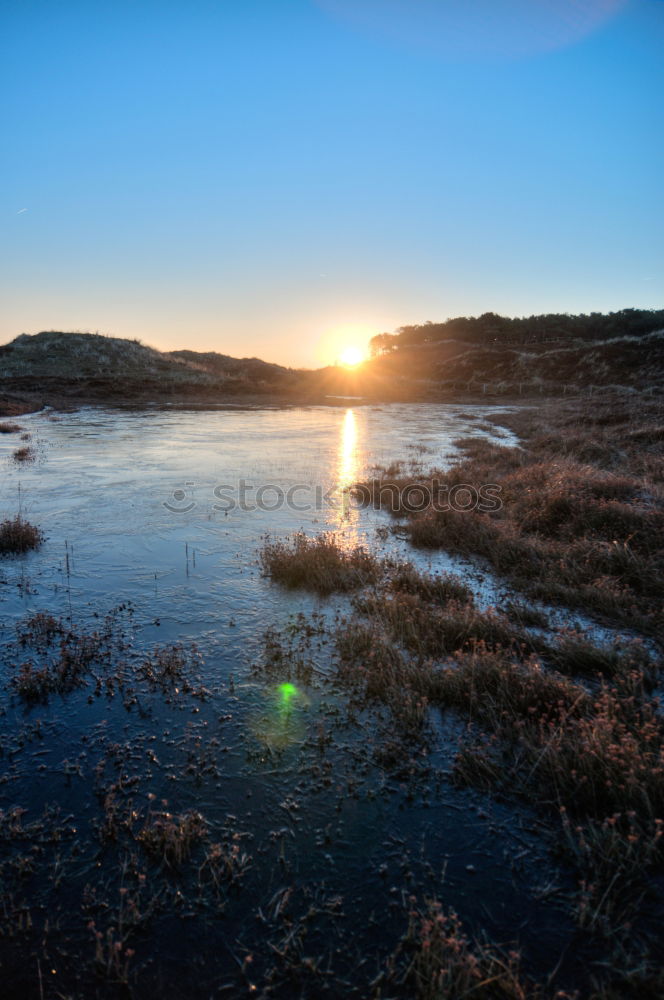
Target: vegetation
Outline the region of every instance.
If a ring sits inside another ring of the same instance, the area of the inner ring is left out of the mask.
[[[588,342],[621,337],[640,337],[664,328],[664,310],[626,309],[609,314],[593,313],[587,315],[547,314],[516,318],[504,317],[491,312],[475,317],[459,317],[440,322],[430,322],[400,327],[395,334],[383,333],[372,338],[370,345],[373,354],[397,350],[403,347],[452,340],[483,344],[496,343],[525,345],[534,343],[579,340]]]
[[[18,514],[15,518],[0,522],[0,555],[13,554],[20,554],[39,547],[43,539],[41,531]]]
[[[434,471],[421,480],[432,491],[436,481],[450,487],[465,484],[478,491],[487,483],[499,487],[501,504],[499,511],[460,510],[433,503],[421,511],[396,510],[406,519],[401,529],[414,545],[483,557],[519,590],[539,600],[575,607],[656,634],[664,627],[661,594],[664,590],[664,456],[659,429],[659,408],[655,402],[618,399],[604,405],[576,404],[549,406],[543,414],[528,411],[500,416],[524,436],[523,447],[505,448],[483,440],[464,442],[467,456],[448,472]],[[383,503],[385,482],[399,490],[412,481],[410,476],[402,480],[378,478],[358,485],[364,495],[377,504]]]
[[[407,987],[414,1000],[459,1000],[464,997],[473,997],[479,1000],[540,1000],[544,995],[536,985],[527,981],[520,968],[521,955],[512,949],[507,955],[486,941],[471,941],[464,931],[458,916],[453,910],[446,912],[439,900],[429,900],[423,910],[411,909],[408,929],[397,951],[390,962],[388,980],[396,980]]]
[[[194,810],[180,815],[174,815],[168,812],[150,812],[142,829],[138,835],[138,839],[146,851],[167,866],[178,867],[190,856],[193,846],[205,837],[206,831],[206,824],[202,815]]]
[[[260,555],[263,572],[277,582],[289,587],[310,589],[322,594],[354,590],[376,580],[380,571],[380,563],[362,545],[344,549],[342,542],[332,533],[324,534],[311,538],[299,531],[288,540],[265,540]]]

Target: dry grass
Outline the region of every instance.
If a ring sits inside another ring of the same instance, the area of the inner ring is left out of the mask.
[[[471,601],[462,602],[452,599],[442,606],[435,605],[413,594],[399,592],[392,594],[382,591],[360,596],[356,602],[358,609],[381,626],[391,639],[420,658],[444,656],[478,642],[507,646],[524,642],[532,649],[524,634],[515,629],[506,617],[493,610],[482,611]]]
[[[456,779],[488,790],[498,787],[527,797],[546,809],[574,817],[579,832],[570,839],[568,826],[563,841],[581,876],[576,918],[580,925],[594,932],[623,937],[644,890],[650,869],[661,861],[661,818],[664,814],[664,719],[646,694],[656,676],[656,665],[641,643],[633,641],[600,647],[574,631],[561,632],[556,639],[534,635],[495,611],[479,609],[472,600],[458,601],[448,580],[441,591],[412,567],[398,566],[393,578],[355,599],[355,608],[367,619],[343,622],[336,635],[340,679],[368,702],[377,701],[389,708],[399,736],[417,742],[427,733],[430,708],[448,708],[467,723],[469,733],[459,746],[454,769]],[[600,678],[585,686],[573,678],[579,674]]]
[[[213,842],[206,851],[205,856],[198,870],[198,882],[201,887],[211,885],[217,892],[224,884],[237,883],[251,866],[252,858],[242,849],[241,834],[235,833],[226,842]]]
[[[428,601],[442,604],[452,600],[459,602],[468,602],[473,600],[473,590],[457,576],[450,574],[444,574],[430,575],[417,571],[411,563],[402,563],[391,570],[389,577],[389,587],[394,591],[413,595]]]
[[[17,463],[26,463],[34,461],[36,456],[35,450],[29,446],[24,446],[15,450],[13,454],[13,460]]]
[[[35,526],[23,519],[20,514],[12,519],[7,519],[0,523],[0,555],[9,554],[20,554],[39,547],[43,539],[41,531]]]
[[[514,950],[505,952],[483,940],[471,941],[463,929],[460,919],[453,910],[446,911],[437,900],[429,900],[424,910],[411,910],[408,929],[397,951],[388,964],[387,981],[396,983],[408,990],[408,995],[416,1000],[459,1000],[472,997],[478,1000],[539,1000],[544,996],[538,987],[527,980],[520,967],[520,954]]]
[[[646,832],[637,821],[635,812],[615,813],[601,821],[590,820],[581,825],[574,825],[563,807],[561,813],[567,850],[572,856],[581,875],[580,889],[576,910],[576,922],[580,927],[612,937],[617,926],[628,932],[645,892],[644,872],[661,858],[664,821],[658,818]]]
[[[661,415],[652,401],[617,397],[606,403],[550,404],[546,412],[526,410],[500,417],[524,437],[523,448],[504,448],[483,439],[463,439],[465,457],[447,473],[432,471],[419,480],[430,488],[435,480],[448,486],[497,484],[501,491],[502,509],[493,512],[448,510],[439,505],[415,512],[399,509],[406,518],[403,530],[414,545],[482,557],[519,589],[540,600],[576,607],[654,634],[664,626],[661,594],[664,590],[664,451],[661,434]],[[413,482],[413,477],[396,475],[357,485],[371,501],[393,510],[390,490],[397,492]]]
[[[286,540],[265,540],[260,556],[261,566],[265,575],[288,587],[309,589],[321,594],[352,591],[373,582],[379,577],[381,569],[380,562],[363,547],[344,548],[337,537],[331,533],[322,534],[311,539],[301,531]]]
[[[7,422],[0,422],[0,434],[7,434],[18,433],[23,431],[23,427],[17,423]]]
[[[198,658],[198,652],[195,646],[188,648],[179,643],[163,647],[156,646],[138,667],[138,676],[147,681],[152,686],[166,691],[186,681],[191,671],[193,662]]]
[[[380,650],[387,640],[418,661],[437,660],[455,654],[456,658],[481,646],[486,651],[502,651],[520,659],[536,653],[547,667],[561,673],[599,678],[637,678],[644,689],[655,682],[658,665],[641,642],[617,640],[611,645],[595,644],[583,634],[568,630],[560,632],[554,637],[530,631],[504,614],[492,608],[482,609],[475,604],[470,591],[462,581],[452,575],[434,576],[419,573],[413,566],[402,564],[391,570],[386,569],[387,577],[376,587],[354,599],[354,607],[371,622],[371,628],[364,631],[372,635],[363,641],[373,643]],[[362,645],[358,638],[363,630],[353,627],[344,646]]]
[[[190,855],[194,846],[206,836],[207,825],[201,814],[195,811],[186,812],[176,816],[168,812],[151,812],[137,838],[147,853],[168,867],[175,868],[180,866]]]
[[[52,656],[42,655],[37,663],[30,660],[21,664],[16,674],[12,679],[12,685],[22,699],[28,702],[46,702],[52,693],[66,694],[84,685],[93,664],[106,656],[106,637],[96,633],[79,633],[73,630],[57,629],[53,628],[48,636],[42,636],[43,645],[52,646],[56,637],[60,638],[59,646]]]
[[[626,677],[637,672],[646,686],[651,686],[656,680],[659,665],[651,656],[640,640],[622,641],[618,639],[611,645],[600,645],[591,641],[582,633],[570,629],[559,633],[557,642],[545,645],[542,649],[548,663],[564,673],[583,676],[600,676],[608,678]]]
[[[18,647],[22,650],[27,648],[32,657],[18,665],[9,683],[25,702],[46,702],[52,694],[65,695],[92,682],[90,686],[98,697],[103,691],[110,697],[117,690],[123,693],[127,705],[135,703],[136,682],[146,682],[152,690],[158,690],[167,695],[186,693],[202,698],[207,696],[205,689],[193,684],[196,680],[195,669],[201,659],[196,645],[156,646],[138,659],[123,630],[120,617],[132,613],[131,606],[122,604],[105,616],[97,629],[86,628],[40,612],[23,621],[17,628]]]

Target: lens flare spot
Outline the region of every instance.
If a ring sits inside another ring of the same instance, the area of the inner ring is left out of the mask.
[[[277,691],[282,706],[288,708],[299,693],[298,687],[288,681],[279,685]]]

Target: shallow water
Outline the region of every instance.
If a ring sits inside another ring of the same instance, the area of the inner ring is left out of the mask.
[[[242,962],[251,952],[258,981],[265,962],[265,937],[283,917],[274,896],[287,891],[294,912],[307,912],[313,898],[323,916],[309,936],[339,975],[364,963],[362,975],[368,983],[403,931],[407,896],[426,892],[458,910],[471,931],[483,928],[498,940],[523,943],[533,970],[543,975],[556,965],[574,932],[541,884],[553,874],[538,824],[527,811],[496,804],[478,793],[454,788],[446,780],[461,724],[436,715],[434,742],[426,760],[407,762],[410,774],[382,765],[376,754],[385,737],[380,716],[348,715],[344,695],[330,681],[331,655],[323,636],[314,636],[304,653],[315,669],[284,712],[277,675],[255,672],[266,627],[286,628],[298,611],[331,619],[349,605],[340,597],[325,601],[276,586],[261,576],[256,556],[263,536],[333,529],[350,543],[403,552],[403,543],[385,535],[386,514],[343,504],[340,491],[376,464],[412,458],[443,469],[455,458],[454,438],[494,434],[479,423],[497,407],[397,406],[244,411],[119,413],[97,409],[20,418],[37,452],[35,463],[18,466],[10,459],[17,442],[0,437],[2,518],[20,511],[46,533],[40,551],[2,563],[0,593],[4,671],[2,744],[5,754],[0,809],[21,805],[28,823],[54,803],[77,823],[62,852],[67,885],[46,889],[44,872],[11,888],[34,909],[35,925],[47,911],[59,929],[53,933],[53,984],[70,989],[78,956],[93,957],[83,890],[96,879],[106,887],[108,913],[117,899],[121,846],[89,850],[100,805],[94,791],[99,762],[134,782],[128,804],[141,815],[163,799],[175,814],[194,807],[204,815],[214,841],[234,829],[253,861],[238,893],[225,899],[219,913],[196,904],[191,882],[168,883],[167,902],[133,941],[139,997],[168,980],[170,996],[207,996],[213,984],[254,981]],[[156,643],[195,640],[203,659],[199,678],[209,694],[203,699],[165,699],[142,692],[132,704],[79,691],[27,708],[5,686],[22,655],[15,641],[15,626],[23,617],[43,610],[85,627],[120,602],[132,602],[133,615],[121,617],[136,656]],[[32,939],[3,957],[13,982],[34,987],[38,956]],[[229,496],[238,502],[241,480],[251,507],[262,485],[265,509],[229,509]],[[465,565],[441,553],[417,559],[436,570]],[[297,503],[312,509],[294,509],[280,498],[298,484]],[[173,920],[179,906],[195,913],[184,928]],[[319,493],[336,489],[336,502],[316,502]],[[515,444],[510,432],[496,427],[496,440]],[[357,971],[347,972],[353,989],[363,993]],[[277,983],[274,995],[294,996]],[[269,930],[257,932],[257,912]],[[163,880],[148,867],[149,882]]]
[[[33,435],[37,461],[19,466],[10,459],[16,444],[7,435],[0,438],[0,462],[3,466],[0,505],[4,517],[20,509],[47,534],[47,545],[19,565],[2,568],[8,590],[0,591],[5,616],[63,603],[63,583],[77,605],[83,600],[103,606],[110,599],[131,598],[147,616],[159,615],[165,628],[217,628],[233,615],[252,631],[257,614],[291,606],[293,598],[269,586],[252,572],[262,534],[280,535],[302,528],[312,533],[328,528],[341,531],[350,541],[370,538],[385,515],[349,508],[341,491],[374,464],[415,457],[443,468],[456,456],[453,439],[467,435],[492,436],[476,426],[487,407],[409,406],[206,412],[143,412],[135,414],[89,409],[72,414],[23,418],[23,424]],[[13,589],[17,582],[32,591],[17,602]],[[503,429],[498,432],[503,443],[513,443],[513,435]],[[287,493],[294,488],[293,503],[305,510],[289,507]],[[261,486],[263,506],[271,509],[254,509]],[[245,483],[245,510],[240,507]]]

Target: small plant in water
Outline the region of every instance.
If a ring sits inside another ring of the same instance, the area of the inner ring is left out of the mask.
[[[156,646],[140,666],[139,674],[153,686],[163,689],[175,688],[177,684],[185,679],[190,664],[191,656],[197,655],[196,647],[192,647],[191,655],[181,643],[163,647]]]
[[[149,813],[144,826],[138,835],[138,839],[149,854],[157,858],[168,867],[178,867],[191,853],[192,847],[206,835],[207,825],[200,812],[190,811],[179,815],[164,811]]]
[[[344,547],[343,542],[332,533],[324,533],[311,539],[303,532],[298,532],[288,540],[265,540],[260,556],[261,566],[265,575],[289,587],[310,589],[322,594],[327,594],[337,591],[350,591],[376,581],[380,571],[380,563],[367,549],[360,545],[350,548]]]
[[[43,539],[41,531],[35,526],[28,522],[20,514],[12,519],[7,519],[0,523],[0,554],[20,554],[39,547]]]

